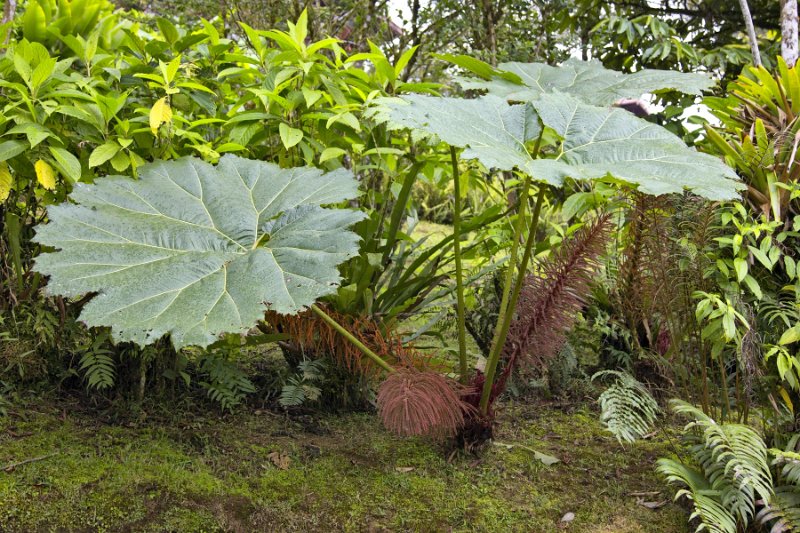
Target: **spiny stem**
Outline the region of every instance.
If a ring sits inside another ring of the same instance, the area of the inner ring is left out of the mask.
[[[461,231],[461,203],[460,180],[457,157],[455,148],[451,146],[450,150],[454,191],[453,241],[456,273],[457,317],[457,323],[459,358],[459,373],[461,382],[465,384],[468,377],[468,369],[466,351],[465,328],[465,309],[462,262],[460,243]]]
[[[335,320],[316,305],[311,305],[311,310],[359,349],[365,355],[371,359],[383,369],[390,373],[396,371],[389,364],[355,337]]]
[[[519,266],[516,280],[505,313],[499,316],[499,327],[497,338],[486,364],[486,374],[480,402],[480,413],[487,414],[488,406],[496,371],[502,350],[506,340],[527,271],[527,267],[531,257],[543,202],[546,189],[544,185],[540,185],[537,199],[528,233],[524,254]]]

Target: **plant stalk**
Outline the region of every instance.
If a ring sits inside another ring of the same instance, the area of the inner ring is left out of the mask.
[[[361,351],[365,355],[371,359],[383,369],[390,373],[396,371],[389,364],[355,337],[335,320],[316,305],[312,304],[310,309]]]
[[[459,368],[460,383],[466,383],[468,376],[468,366],[467,361],[465,332],[466,330],[463,273],[460,242],[461,234],[461,214],[462,208],[460,184],[460,179],[456,149],[451,146],[450,151],[454,189],[454,204],[453,227],[454,239],[453,243],[456,274],[457,322]]]
[[[480,412],[485,415],[488,411],[489,401],[496,372],[499,361],[515,311],[532,253],[534,243],[546,189],[544,185],[540,185],[534,210],[529,228],[525,249],[507,307],[503,314],[499,316],[498,328],[492,350],[486,364],[485,380],[480,401]],[[530,182],[529,178],[526,183]]]

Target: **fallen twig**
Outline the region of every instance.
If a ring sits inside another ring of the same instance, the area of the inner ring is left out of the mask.
[[[13,471],[18,467],[27,464],[44,460],[59,454],[55,452],[53,453],[42,456],[24,460],[16,463],[9,464],[2,468],[2,471],[9,473]]]

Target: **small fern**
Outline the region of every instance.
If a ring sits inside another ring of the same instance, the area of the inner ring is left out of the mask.
[[[614,370],[607,370],[595,373],[591,379],[599,379],[614,378],[609,387],[597,398],[601,408],[601,420],[609,431],[621,442],[633,442],[649,433],[660,411],[659,406],[645,386],[628,373]]]
[[[233,362],[226,358],[213,354],[208,354],[201,359],[200,370],[207,375],[208,380],[200,382],[201,386],[205,388],[210,399],[219,404],[222,409],[231,411],[242,402],[247,394],[255,392],[255,387],[244,372]]]
[[[287,407],[298,406],[308,401],[312,402],[318,400],[321,394],[321,386],[325,379],[325,375],[326,365],[324,360],[306,360],[299,363],[298,368],[298,372],[294,375],[288,378],[282,389],[279,399],[280,405]]]
[[[116,377],[116,366],[111,351],[105,349],[98,348],[86,352],[82,355],[79,363],[81,372],[83,371],[87,383],[87,387],[91,389],[107,389],[114,386]]]
[[[716,492],[701,471],[669,459],[662,458],[657,461],[657,470],[669,483],[685,486],[676,492],[675,500],[685,497],[693,503],[693,510],[689,520],[697,519],[700,525],[695,531],[707,531],[711,533],[737,533],[737,522],[735,517],[730,513],[716,496]]]

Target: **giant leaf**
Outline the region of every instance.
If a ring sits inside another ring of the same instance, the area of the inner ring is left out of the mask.
[[[349,172],[341,169],[326,174],[314,168],[282,169],[272,164],[225,155],[216,167],[194,157],[145,165],[139,169],[139,181],[117,175],[96,181],[94,185],[77,184],[71,196],[74,203],[49,208],[50,223],[38,227],[35,241],[60,250],[38,256],[35,269],[49,276],[48,291],[65,296],[98,293],[84,308],[80,318],[91,326],[110,326],[115,339],[145,345],[169,333],[176,348],[191,345],[208,346],[223,332],[245,332],[263,318],[266,309],[288,314],[297,312],[324,295],[334,292],[340,281],[337,265],[357,253],[358,236],[345,228],[364,218],[361,212],[320,206],[356,197],[357,183]]]
[[[407,95],[400,98],[388,98],[378,99],[372,115],[376,120],[385,122],[393,129],[411,129],[417,138],[434,136],[452,146],[465,148],[461,155],[462,159],[478,159],[485,167],[506,170],[516,168],[527,172],[532,159],[525,144],[536,138],[541,132],[536,114],[530,105],[509,106],[502,98],[490,95],[475,99],[445,98],[420,95]],[[558,180],[552,184],[561,184]]]
[[[724,199],[736,197],[739,186],[734,171],[712,156],[700,153],[684,144],[682,140],[662,127],[639,118],[621,109],[587,105],[564,93],[541,94],[533,103],[510,105],[501,98],[491,95],[471,100],[414,95],[378,100],[375,119],[387,122],[390,128],[410,128],[417,137],[433,136],[453,146],[464,148],[461,158],[479,160],[485,167],[509,170],[516,168],[539,180],[560,186],[567,177],[579,180],[599,179],[610,175],[638,187],[641,191],[652,194],[662,194],[689,189],[709,199]],[[533,159],[527,148],[540,132],[539,119],[546,125],[562,138],[552,159]]]
[[[623,98],[638,98],[645,94],[667,89],[675,90],[688,94],[699,94],[712,87],[714,83],[708,76],[697,73],[684,73],[666,70],[647,69],[628,74],[607,69],[598,61],[582,61],[575,59],[570,59],[560,66],[552,66],[541,63],[523,63],[513,62],[499,64],[498,70],[518,76],[522,83],[513,82],[514,76],[497,76],[490,80],[474,79],[461,80],[460,84],[465,88],[486,90],[490,93],[517,102],[525,102],[534,100],[542,94],[556,91],[568,93],[585,103],[596,105],[609,105]]]
[[[655,195],[683,192],[685,188],[713,201],[735,198],[741,186],[734,171],[717,158],[689,147],[678,137],[659,125],[641,119],[622,109],[587,105],[565,94],[554,93],[543,95],[533,103],[545,125],[555,130],[563,139],[555,159],[541,159],[529,164],[534,177],[552,182],[568,177],[584,180],[602,178],[609,175],[637,186],[640,191]]]

